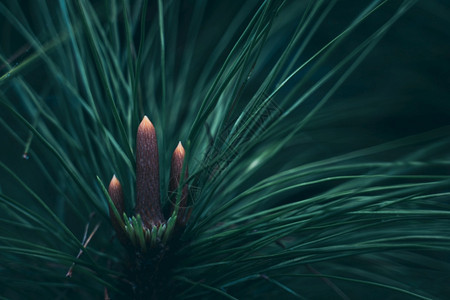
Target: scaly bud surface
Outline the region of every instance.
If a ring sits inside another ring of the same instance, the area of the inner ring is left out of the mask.
[[[159,161],[158,148],[155,128],[146,115],[144,117],[138,128],[136,143],[136,183],[137,187],[136,214],[140,214],[145,227],[149,228],[160,225],[164,220],[160,207],[160,188],[159,165]]]

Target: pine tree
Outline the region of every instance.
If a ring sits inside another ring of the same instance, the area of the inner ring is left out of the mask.
[[[448,297],[450,206],[448,68],[449,3],[411,0],[330,1],[262,0],[236,1],[167,1],[10,0],[0,2],[0,299],[293,299],[444,299]]]

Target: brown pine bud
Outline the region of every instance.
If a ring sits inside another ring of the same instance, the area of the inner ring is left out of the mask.
[[[136,213],[141,215],[142,220],[145,227],[150,228],[155,225],[159,225],[164,221],[160,207],[160,189],[158,148],[155,128],[148,118],[145,115],[138,128],[136,143],[136,182],[137,190]]]
[[[119,214],[120,219],[122,217],[124,210],[124,200],[122,188],[120,183],[116,176],[114,175],[109,185],[108,193],[115,207]],[[125,232],[115,214],[111,206],[109,204],[109,209],[110,219],[119,239],[124,244],[126,240]]]
[[[178,188],[181,181],[186,182],[188,175],[188,167],[186,163],[185,170],[185,175],[183,179],[181,177],[184,159],[185,157],[185,151],[180,141],[172,156],[171,167],[170,179],[169,186],[169,192],[172,197],[173,205],[173,209],[175,209],[176,202],[178,197],[177,196]],[[181,191],[177,221],[177,224],[184,226],[186,225],[188,217],[186,213],[186,209],[188,192],[188,185],[185,183]]]

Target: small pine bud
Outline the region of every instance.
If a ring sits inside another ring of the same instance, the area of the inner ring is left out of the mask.
[[[171,169],[169,187],[169,192],[172,197],[173,205],[173,209],[175,209],[177,198],[177,192],[181,181],[185,182],[188,176],[188,168],[186,164],[185,169],[185,175],[183,179],[181,177],[185,155],[185,151],[180,141],[178,145],[173,153],[171,163]],[[188,192],[188,186],[189,185],[185,184],[181,191],[181,197],[179,205],[178,215],[176,223],[184,227],[187,223],[188,217],[186,209]]]
[[[120,216],[122,216],[124,211],[124,200],[122,188],[120,183],[116,176],[114,175],[109,185],[108,189],[108,193],[112,201]],[[123,244],[126,242],[126,238],[124,230],[117,219],[111,206],[109,204],[109,209],[110,219],[119,239]]]
[[[157,226],[164,222],[160,207],[160,188],[159,165],[159,161],[158,148],[155,128],[146,115],[138,127],[136,143],[136,188],[137,192],[136,209],[136,214],[140,214],[142,218],[145,227],[150,228],[153,226]]]

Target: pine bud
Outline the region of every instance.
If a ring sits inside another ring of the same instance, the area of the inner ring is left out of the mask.
[[[114,175],[109,185],[108,189],[108,193],[115,207],[119,214],[119,217],[122,217],[124,210],[124,199],[123,194],[122,187],[118,179]],[[109,204],[109,209],[110,219],[113,226],[117,234],[117,236],[122,243],[125,244],[127,239],[126,238],[125,233],[111,206]]]
[[[145,115],[138,128],[136,143],[136,179],[137,191],[136,214],[140,214],[144,224],[148,228],[159,225],[164,221],[160,207],[160,189],[158,148],[155,128],[148,118]]]
[[[171,163],[171,169],[169,187],[169,192],[172,197],[173,205],[173,209],[175,209],[176,202],[178,197],[177,196],[178,189],[181,181],[186,182],[188,175],[188,168],[186,163],[185,170],[185,175],[183,179],[181,177],[185,155],[185,151],[180,141],[178,145],[173,153]],[[177,220],[177,224],[184,226],[186,225],[188,219],[186,207],[187,203],[188,189],[188,185],[184,184],[183,188],[181,189],[181,193]]]

